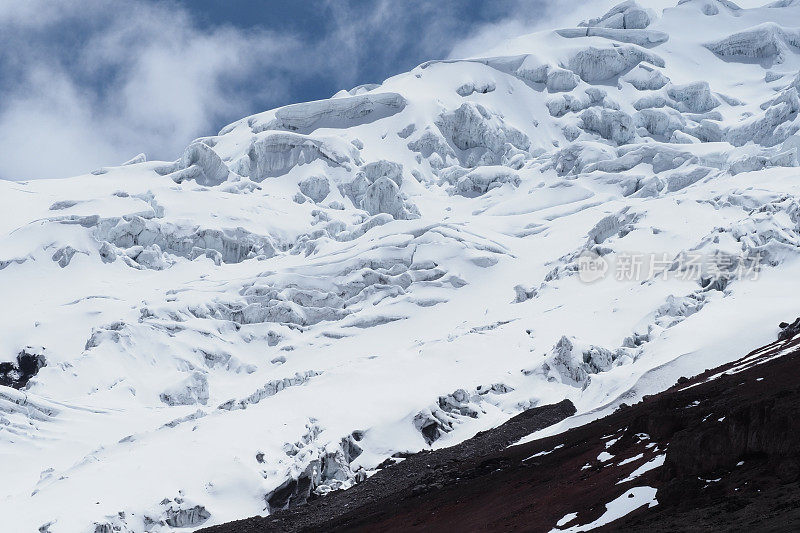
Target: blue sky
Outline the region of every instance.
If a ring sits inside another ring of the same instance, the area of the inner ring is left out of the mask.
[[[507,38],[531,31],[551,14],[548,0],[129,0],[122,2],[108,0],[2,0],[0,10],[0,178],[16,180],[77,175],[104,165],[118,164],[143,151],[151,159],[174,160],[192,138],[216,133],[225,124],[250,114],[289,103],[330,97],[336,91],[364,83],[375,83],[429,59],[474,55]]]
[[[543,2],[521,2],[513,0],[447,0],[431,1],[397,0],[391,3],[372,0],[333,1],[311,0],[304,1],[234,0],[224,3],[214,0],[184,0],[179,3],[194,12],[200,26],[209,27],[225,23],[247,30],[265,30],[294,35],[309,47],[315,48],[339,32],[351,31],[359,49],[349,49],[353,62],[344,66],[339,79],[327,74],[294,80],[285,101],[303,101],[328,97],[338,90],[364,83],[378,83],[392,75],[409,70],[425,60],[449,56],[454,46],[486,25],[515,17],[525,20],[534,18],[519,12],[521,7],[538,7],[541,15],[545,10]],[[377,17],[387,25],[370,22],[383,9],[383,14]]]

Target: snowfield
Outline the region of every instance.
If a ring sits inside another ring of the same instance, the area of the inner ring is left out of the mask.
[[[360,481],[393,454],[455,444],[532,406],[571,399],[579,413],[558,427],[584,422],[619,404],[671,386],[678,377],[712,368],[774,339],[779,321],[796,316],[800,273],[800,134],[800,3],[790,0],[745,10],[726,0],[683,0],[673,7],[628,1],[586,22],[517,38],[478,58],[428,62],[384,82],[337,93],[329,100],[297,104],[247,117],[193,143],[173,162],[147,161],[144,156],[71,179],[0,183],[0,362],[0,454],[4,458],[0,513],[7,531],[76,532],[160,532],[205,526],[274,510]],[[608,269],[597,280],[586,281],[586,258]],[[654,490],[639,486],[635,503],[655,505]],[[620,517],[629,511],[610,502],[609,513]]]

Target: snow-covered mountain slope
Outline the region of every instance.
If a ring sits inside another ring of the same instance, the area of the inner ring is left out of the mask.
[[[628,2],[581,25],[521,37],[477,59],[429,62],[376,86],[358,87],[327,100],[289,106],[248,117],[190,145],[176,162],[145,162],[144,157],[67,180],[0,182],[0,325],[0,400],[0,448],[4,462],[0,514],[11,531],[160,531],[218,523],[298,503],[308,494],[349,486],[394,453],[455,444],[532,406],[571,399],[581,420],[609,403],[666,388],[679,376],[703,371],[771,340],[782,317],[795,316],[800,264],[800,181],[797,168],[800,122],[800,3],[790,1],[744,10],[728,1],[691,0],[663,10]]]

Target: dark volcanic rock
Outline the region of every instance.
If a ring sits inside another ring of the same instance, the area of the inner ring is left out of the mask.
[[[12,387],[16,389],[21,389],[25,387],[30,379],[37,374],[42,367],[46,366],[46,359],[43,353],[43,349],[35,349],[31,347],[27,347],[17,354],[16,362],[0,362],[0,385]]]
[[[800,316],[794,322],[790,323],[783,322],[778,326],[782,329],[778,337],[779,340],[788,340],[800,333]]]
[[[604,531],[672,532],[677,531],[800,531],[800,417],[795,416],[800,409],[800,337],[782,335],[781,340],[747,354],[743,359],[683,380],[668,390],[619,409],[609,416],[552,436],[508,448],[512,442],[575,412],[569,401],[526,411],[503,425],[452,448],[415,454],[401,462],[387,461],[385,468],[363,483],[286,511],[209,528],[216,533],[236,533],[300,531],[550,531],[588,524],[604,515],[608,503],[636,487],[656,488],[657,506],[643,506],[597,530]]]
[[[327,496],[311,500],[307,505],[297,506],[293,504],[309,497],[310,477],[308,471],[299,477],[305,481],[289,480],[267,498],[271,509],[285,509],[265,518],[258,517],[210,528],[204,531],[228,532],[271,531],[330,530],[363,516],[368,506],[369,510],[395,506],[424,494],[439,491],[464,478],[479,480],[511,466],[511,461],[490,457],[506,450],[509,445],[530,433],[549,426],[575,413],[575,409],[571,402],[565,400],[557,404],[532,408],[516,416],[497,428],[479,433],[474,437],[454,447],[414,454],[396,454],[399,459],[405,457],[402,462],[387,461],[382,464],[384,468],[367,480],[347,490],[335,492]]]
[[[317,466],[317,462],[313,462],[297,479],[289,479],[277,488],[266,497],[268,507],[271,512],[284,509],[293,508],[301,504],[306,503],[310,496],[313,488],[313,473]]]
[[[200,505],[195,506],[187,509],[175,509],[169,508],[166,512],[166,522],[169,526],[177,528],[185,528],[198,526],[207,520],[211,516],[204,506]]]

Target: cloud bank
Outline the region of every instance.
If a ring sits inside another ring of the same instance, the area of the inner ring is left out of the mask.
[[[319,18],[309,22],[297,20],[294,26],[275,24],[240,26],[222,20],[208,22],[197,16],[202,2],[71,0],[56,3],[45,0],[5,0],[0,6],[0,178],[17,180],[71,176],[122,162],[143,151],[152,159],[175,159],[192,138],[215,133],[223,124],[249,114],[293,101],[328,97],[336,90],[362,83],[383,81],[370,76],[401,72],[426,59],[473,54],[489,48],[500,40],[527,32],[552,13],[543,0],[496,0],[490,3],[455,0],[362,1],[316,0],[310,4]]]
[[[288,37],[261,32],[246,34],[226,25],[202,32],[185,10],[173,6],[135,2],[113,3],[93,0],[72,4],[30,0],[5,2],[0,13],[0,94],[0,145],[6,155],[0,158],[0,176],[13,179],[68,176],[88,171],[100,165],[118,163],[144,150],[166,158],[178,152],[190,138],[210,128],[222,117],[243,108],[236,99],[254,100],[286,91],[282,76],[258,75],[258,94],[243,95],[237,87],[255,73],[291,69],[291,63],[280,64],[280,59],[300,44]]]

